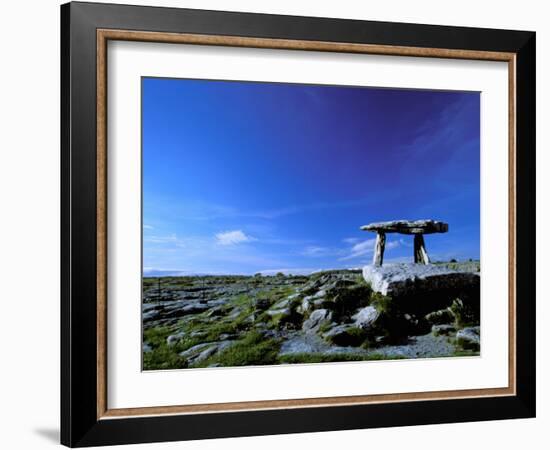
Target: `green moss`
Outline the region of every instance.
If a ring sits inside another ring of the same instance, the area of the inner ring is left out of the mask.
[[[391,297],[385,296],[378,292],[372,292],[370,296],[370,304],[375,307],[378,312],[383,313],[391,313],[393,306]]]
[[[245,294],[241,294],[232,298],[232,299],[227,303],[233,307],[239,306],[248,307],[252,308],[254,303],[253,298]]]
[[[372,290],[369,285],[355,285],[348,287],[335,287],[328,289],[326,299],[323,303],[323,307],[332,310],[336,321],[342,322],[349,318],[357,309],[369,305],[371,300]]]
[[[476,313],[472,307],[466,304],[460,299],[456,298],[452,303],[449,309],[454,317],[457,328],[462,328],[476,325],[478,321]]]
[[[250,324],[245,323],[245,319],[250,314],[243,314],[235,320],[230,322],[217,322],[213,325],[209,325],[204,329],[207,333],[203,341],[207,342],[212,341],[218,341],[220,334],[233,334],[238,333],[249,328]]]
[[[285,328],[296,329],[300,328],[303,321],[303,316],[294,309],[290,309],[290,312],[284,312],[270,317],[270,322],[267,322],[272,325],[272,328],[276,328],[281,329]]]
[[[366,332],[362,328],[356,327],[349,327],[334,334],[330,334],[324,338],[331,343],[340,346],[358,346],[362,344],[368,337]]]
[[[328,322],[324,322],[319,326],[318,333],[322,334],[330,330],[334,325],[333,323]]]

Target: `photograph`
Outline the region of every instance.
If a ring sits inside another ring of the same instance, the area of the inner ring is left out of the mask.
[[[142,370],[159,370],[480,356],[480,92],[224,80],[141,77],[142,246]]]
[[[9,335],[23,341],[5,348],[21,353],[41,327],[58,341],[59,357],[42,351],[15,364],[7,411],[21,409],[21,398],[48,398],[46,409],[14,426],[9,440],[36,448],[46,439],[71,447],[166,443],[181,442],[259,447],[331,448],[359,441],[415,447],[419,433],[440,434],[445,443],[451,426],[465,432],[452,433],[456,448],[475,442],[505,448],[521,447],[524,435],[541,434],[537,355],[537,262],[546,233],[537,233],[537,104],[538,50],[548,44],[540,33],[543,15],[512,6],[498,10],[438,9],[432,0],[426,5],[381,6],[380,10],[338,2],[327,8],[248,2],[230,7],[189,3],[127,5],[107,2],[64,2],[47,21],[47,1],[31,15],[22,40],[7,39],[17,55],[16,83],[5,83],[17,106],[7,109],[24,120],[8,142],[6,155],[22,159],[23,173],[8,163],[7,193],[16,207],[6,222],[24,231],[25,236],[6,240],[16,256],[4,258],[15,270],[6,297],[16,301],[30,288],[41,312],[22,334],[20,320],[7,321]],[[41,245],[56,246],[32,267],[22,246],[35,236]],[[18,391],[11,388],[38,364],[47,377]],[[50,41],[55,70],[36,79],[37,62],[46,68]],[[47,283],[56,288],[57,308],[43,301]],[[60,156],[45,151],[48,134],[59,143]],[[47,233],[36,235],[37,216],[41,233],[48,213],[56,217]],[[47,96],[44,111],[24,101]],[[35,441],[28,441],[23,428],[34,428]],[[23,405],[26,411],[41,411],[38,405]]]

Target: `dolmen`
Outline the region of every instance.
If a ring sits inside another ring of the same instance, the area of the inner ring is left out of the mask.
[[[392,299],[392,306],[398,310],[418,317],[437,310],[443,310],[458,302],[468,311],[471,321],[479,323],[480,278],[479,268],[474,268],[475,264],[432,264],[426,250],[423,234],[444,233],[449,229],[448,223],[432,220],[396,220],[393,221],[373,223],[360,227],[363,230],[377,233],[373,263],[363,267],[363,277],[373,290]],[[385,237],[386,233],[397,233],[414,236],[414,263],[398,263],[382,265],[385,245]]]
[[[382,266],[386,239],[386,233],[397,233],[409,235],[414,235],[414,262],[421,264],[429,264],[430,260],[426,250],[423,234],[444,233],[448,231],[448,223],[432,220],[417,220],[413,221],[403,220],[397,220],[393,221],[372,223],[361,227],[362,230],[367,231],[376,232],[377,234],[373,259],[373,266]]]

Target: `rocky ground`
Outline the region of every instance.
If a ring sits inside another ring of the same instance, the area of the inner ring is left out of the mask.
[[[441,285],[441,275],[436,279],[436,291],[426,291],[427,279],[405,280],[408,289],[390,289],[385,295],[364,278],[360,270],[337,270],[316,273],[308,276],[199,276],[143,278],[143,370],[298,363],[479,355],[479,279],[469,287],[451,285],[449,289]],[[434,265],[433,273],[456,272],[479,272],[479,263],[471,262]]]

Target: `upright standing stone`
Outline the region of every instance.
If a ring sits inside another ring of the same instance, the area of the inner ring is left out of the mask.
[[[385,250],[386,235],[382,232],[378,232],[377,234],[374,253],[373,260],[373,265],[377,266],[381,266],[383,262],[384,248]]]
[[[430,262],[429,257],[426,250],[424,241],[423,234],[414,234],[414,262],[422,264],[429,264]]]

